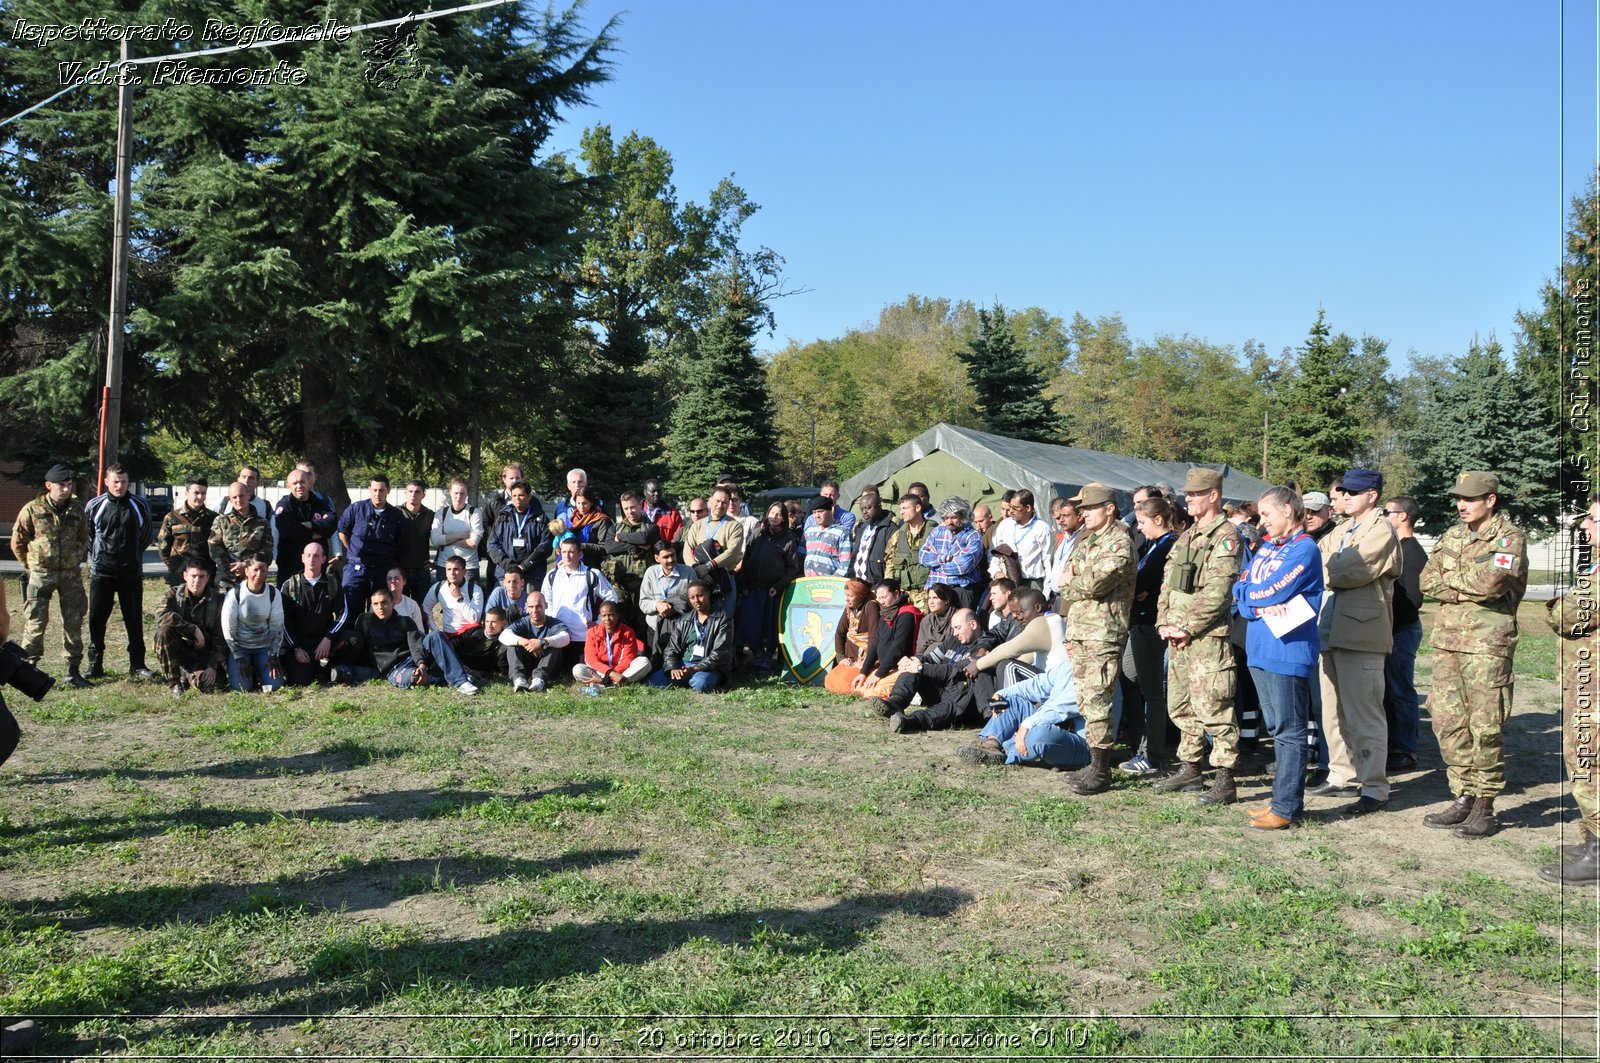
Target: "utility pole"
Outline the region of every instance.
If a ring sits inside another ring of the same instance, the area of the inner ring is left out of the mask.
[[[1261,479],[1266,482],[1271,483],[1268,474],[1268,443],[1269,421],[1269,410],[1263,409],[1263,443]]]
[[[117,463],[119,451],[120,416],[130,234],[132,125],[133,89],[130,76],[131,44],[125,37],[121,43],[121,63],[118,68],[118,124],[115,172],[116,190],[110,312],[107,339],[106,379],[103,394],[97,491],[102,490],[106,466]]]

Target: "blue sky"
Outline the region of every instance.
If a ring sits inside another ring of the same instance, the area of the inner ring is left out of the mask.
[[[562,149],[596,121],[650,135],[674,154],[679,198],[699,200],[729,172],[764,209],[746,227],[747,238],[784,254],[791,283],[812,291],[777,303],[777,336],[763,338],[764,349],[841,335],[912,292],[1097,316],[1120,312],[1136,339],[1183,332],[1237,347],[1254,338],[1273,351],[1302,342],[1320,304],[1334,330],[1388,339],[1392,358],[1460,353],[1476,333],[1512,343],[1516,309],[1530,306],[1559,261],[1566,205],[1596,163],[1596,5],[1558,0],[1518,3],[1011,3],[635,0],[630,7],[589,0],[590,25],[622,12],[616,75],[554,138]]]

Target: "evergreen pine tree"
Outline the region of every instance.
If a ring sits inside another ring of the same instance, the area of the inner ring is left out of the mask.
[[[1355,394],[1361,381],[1354,344],[1347,336],[1332,337],[1321,309],[1304,346],[1299,350],[1289,377],[1282,389],[1280,414],[1270,426],[1273,468],[1286,468],[1288,475],[1306,491],[1321,490],[1350,467],[1367,435],[1367,421],[1357,410]]]
[[[1500,507],[1515,522],[1528,530],[1548,523],[1557,513],[1559,498],[1557,436],[1532,382],[1509,368],[1499,345],[1492,340],[1485,346],[1476,343],[1443,373],[1427,381],[1415,428],[1406,437],[1407,447],[1415,458],[1419,481],[1413,490],[1429,532],[1439,534],[1457,519],[1452,499],[1447,494],[1459,471],[1484,470],[1496,473],[1501,480]]]
[[[978,310],[979,330],[967,349],[959,353],[977,397],[977,405],[986,431],[1007,437],[1044,442],[1057,442],[1061,436],[1052,404],[1042,395],[1042,382],[1017,344],[1003,308],[997,303],[992,312]]]
[[[754,355],[755,319],[737,291],[701,332],[681,362],[682,391],[674,407],[668,441],[669,491],[684,497],[709,490],[715,477],[725,472],[734,476],[747,494],[771,484],[777,454],[772,443],[774,411],[767,386],[767,374]]]

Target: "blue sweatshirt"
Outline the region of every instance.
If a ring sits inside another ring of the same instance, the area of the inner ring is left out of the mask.
[[[1303,531],[1285,542],[1279,543],[1263,540],[1251,556],[1243,579],[1235,583],[1234,592],[1239,616],[1247,620],[1246,647],[1250,666],[1276,674],[1309,677],[1316,673],[1320,644],[1316,622],[1324,590],[1321,559],[1317,544]],[[1274,635],[1258,612],[1259,608],[1286,603],[1298,595],[1304,595],[1313,612],[1309,619],[1280,639]]]

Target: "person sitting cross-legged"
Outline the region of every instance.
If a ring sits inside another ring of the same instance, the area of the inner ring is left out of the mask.
[[[544,692],[556,676],[556,668],[566,647],[571,644],[571,633],[562,621],[549,614],[545,596],[541,590],[528,591],[525,615],[501,634],[501,643],[508,647],[507,664],[515,691]]]
[[[283,686],[285,677],[281,658],[285,635],[284,601],[278,589],[269,585],[267,579],[268,559],[259,553],[246,562],[242,580],[231,588],[224,597],[221,617],[223,634],[229,648],[227,666],[230,690],[241,692],[257,689],[269,693]]]
[[[977,744],[961,747],[956,753],[961,759],[983,764],[1040,764],[1060,768],[1078,768],[1090,763],[1090,750],[1085,737],[1086,721],[1079,711],[1071,661],[1065,659],[1051,670],[1000,690],[994,696],[991,719],[980,732]]]
[[[667,633],[663,647],[663,667],[651,676],[649,682],[654,687],[687,686],[701,694],[727,683],[732,661],[732,639],[727,614],[712,610],[713,587],[705,581],[696,579],[688,588],[689,612],[674,622]]]
[[[619,604],[604,600],[599,606],[599,621],[588,628],[584,652],[584,661],[574,666],[573,677],[585,685],[619,686],[640,681],[649,675],[651,663],[643,643],[632,629],[621,621]]]
[[[442,635],[436,631],[424,636],[419,633],[415,624],[395,611],[392,592],[384,586],[370,595],[370,611],[356,619],[348,652],[358,663],[341,667],[337,673],[346,681],[359,682],[382,677],[400,689],[443,682],[468,696],[478,693],[456,655]]]

